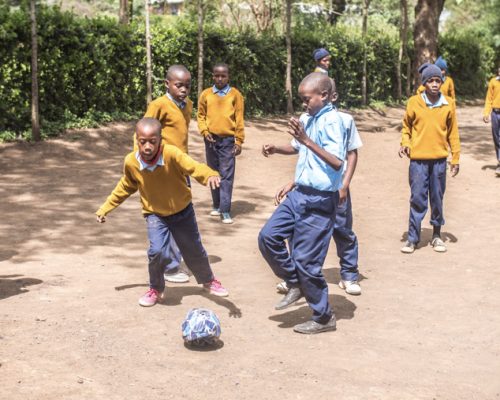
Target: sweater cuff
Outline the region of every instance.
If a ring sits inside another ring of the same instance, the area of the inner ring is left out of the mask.
[[[451,164],[454,165],[459,164],[460,155],[460,151],[452,153],[452,155]]]

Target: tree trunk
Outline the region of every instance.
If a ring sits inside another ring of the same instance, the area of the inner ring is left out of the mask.
[[[370,3],[370,0],[363,0],[363,13],[362,26],[363,48],[364,46],[363,53],[362,78],[362,85],[361,89],[362,95],[362,105],[365,106],[368,104],[367,91],[367,35],[368,15],[368,11]]]
[[[198,97],[200,96],[204,86],[204,40],[203,36],[204,32],[203,28],[204,20],[204,7],[203,0],[198,0],[197,6],[198,10],[198,38],[197,36],[198,45]]]
[[[151,40],[150,29],[149,6],[149,0],[145,0],[145,12],[146,46],[146,58],[147,63],[146,64],[147,86],[147,102],[148,106],[152,99],[152,80],[151,57]]]
[[[122,24],[128,24],[129,22],[129,13],[128,0],[120,0],[119,17],[119,22]]]
[[[445,0],[418,0],[417,4],[415,7],[415,20],[413,33],[415,52],[415,59],[414,70],[417,70],[419,66],[425,62],[434,61],[437,57],[439,18],[444,6]]]
[[[408,63],[407,50],[407,45],[408,23],[408,7],[407,0],[400,0],[400,44],[398,56],[397,69],[397,100],[401,102],[402,96],[402,72],[401,68],[404,59]],[[407,76],[407,80],[411,80],[410,76]]]
[[[292,115],[294,111],[293,107],[292,84],[291,76],[292,70],[292,55],[291,32],[291,21],[292,15],[291,11],[292,5],[292,0],[285,0],[286,16],[286,45],[287,53],[286,76],[285,87],[287,98],[287,113]]]
[[[133,10],[134,0],[130,0],[129,3],[129,21],[132,21],[133,17]]]
[[[30,3],[31,31],[31,42],[32,46],[31,53],[31,69],[32,91],[31,112],[32,134],[33,141],[40,141],[41,139],[40,131],[39,110],[38,76],[38,59],[37,32],[36,9],[36,0],[31,0]]]

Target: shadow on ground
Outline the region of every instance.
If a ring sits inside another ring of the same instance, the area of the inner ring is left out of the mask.
[[[17,295],[29,292],[29,290],[25,287],[36,285],[43,283],[43,281],[39,279],[31,278],[18,278],[23,275],[5,275],[0,277],[0,300]]]

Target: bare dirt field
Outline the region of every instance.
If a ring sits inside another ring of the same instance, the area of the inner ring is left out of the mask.
[[[467,106],[458,109],[462,145],[461,174],[447,181],[444,234],[449,252],[438,255],[429,245],[431,227],[425,222],[421,247],[412,255],[401,255],[399,248],[406,235],[409,204],[408,161],[397,158],[402,109],[368,110],[354,115],[364,143],[352,186],[355,226],[360,245],[361,297],[349,296],[338,287],[339,268],[333,243],[323,271],[330,285],[330,297],[338,320],[337,331],[307,337],[293,332],[292,326],[311,317],[305,302],[279,313],[273,309],[280,296],[275,291],[276,279],[258,252],[256,235],[274,209],[273,198],[276,189],[293,177],[295,157],[276,156],[266,159],[259,154],[262,143],[287,143],[284,119],[260,119],[246,123],[247,142],[238,160],[233,209],[235,223],[229,227],[208,216],[211,204],[209,189],[193,183],[194,203],[202,236],[216,274],[230,291],[229,299],[210,297],[195,284],[168,284],[165,303],[143,309],[136,303],[147,287],[146,232],[137,194],[110,215],[106,224],[98,225],[93,214],[120,178],[123,157],[131,149],[133,124],[116,124],[101,129],[69,132],[57,139],[37,144],[16,143],[0,145],[0,399],[207,399],[500,399],[500,179],[494,177],[495,160],[490,128],[481,121],[481,107]],[[213,351],[192,351],[183,345],[180,326],[190,307],[209,307],[221,318],[223,346]],[[190,149],[193,158],[204,161],[203,144],[192,121]]]

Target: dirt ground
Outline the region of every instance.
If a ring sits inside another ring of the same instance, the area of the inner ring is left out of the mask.
[[[195,207],[204,242],[215,272],[231,293],[228,299],[206,296],[196,284],[168,284],[165,303],[143,309],[136,302],[147,288],[146,233],[136,194],[109,216],[107,224],[96,224],[93,214],[120,177],[123,157],[131,148],[132,123],[117,124],[101,129],[69,132],[60,138],[37,144],[16,143],[0,145],[0,399],[204,399],[500,399],[500,234],[500,179],[494,177],[495,160],[490,128],[481,121],[481,107],[459,108],[462,153],[460,174],[446,183],[444,236],[448,245],[447,254],[434,253],[429,245],[431,230],[427,222],[423,226],[423,243],[413,255],[402,255],[399,250],[407,230],[409,189],[407,182],[408,161],[397,158],[402,109],[372,110],[354,114],[364,143],[352,188],[356,232],[359,237],[362,296],[349,296],[338,287],[339,271],[335,248],[332,244],[324,270],[330,289],[330,297],[338,320],[337,331],[309,337],[293,333],[292,326],[311,317],[305,302],[279,313],[272,308],[279,299],[274,286],[278,282],[258,252],[257,234],[274,209],[272,198],[277,188],[293,177],[295,157],[261,157],[260,148],[263,143],[287,143],[284,119],[260,119],[246,123],[247,144],[238,160],[233,209],[235,224],[227,227],[207,215],[210,209],[209,190],[195,183],[193,189]],[[221,317],[223,346],[214,351],[192,351],[182,344],[180,325],[191,307],[209,307]],[[192,121],[190,147],[193,158],[204,160],[203,144]]]

